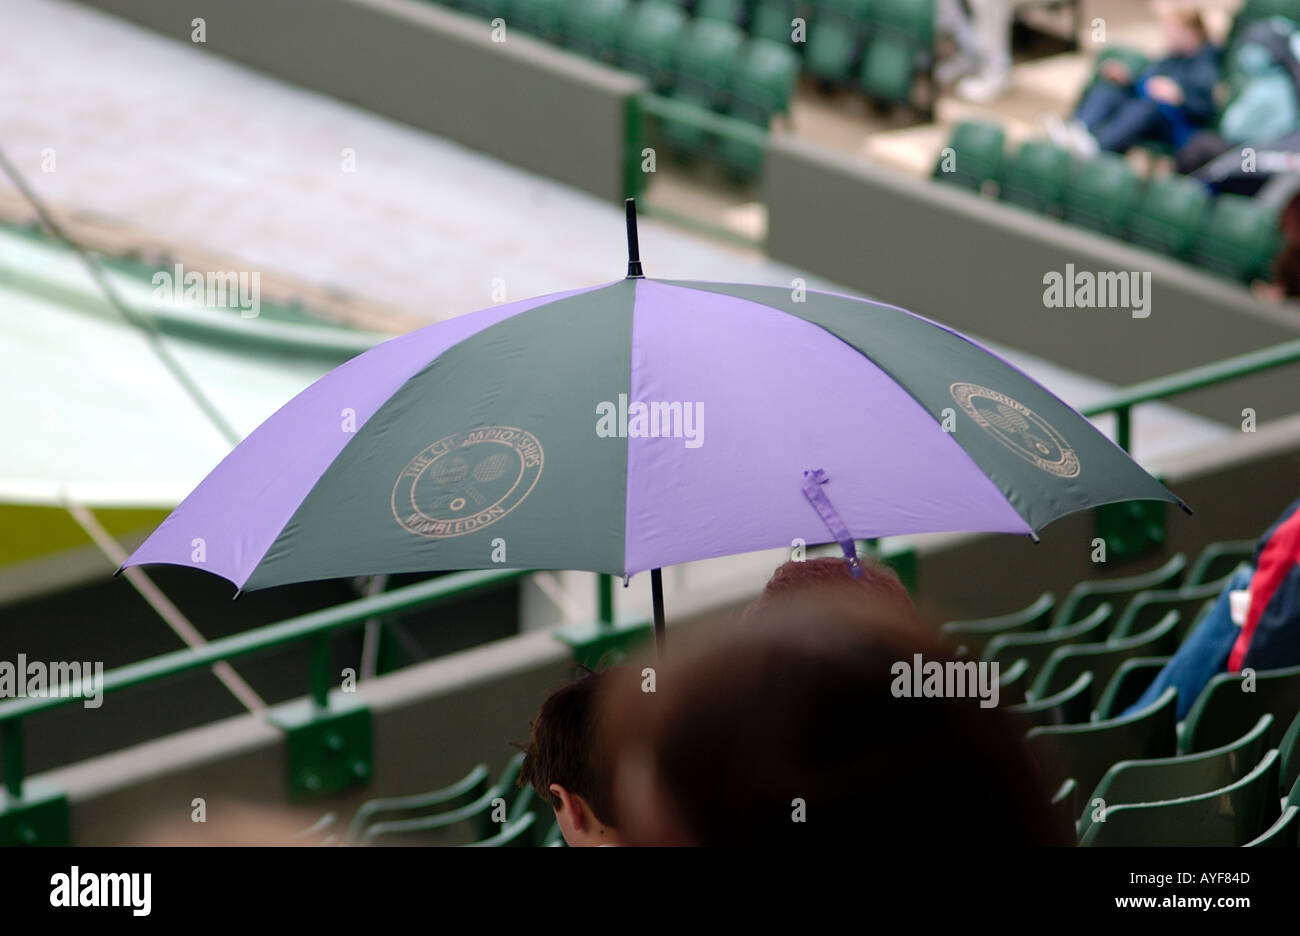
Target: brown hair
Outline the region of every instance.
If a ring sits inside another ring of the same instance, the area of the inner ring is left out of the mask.
[[[844,590],[846,600],[873,601],[894,607],[909,614],[915,611],[907,591],[892,568],[870,558],[860,558],[862,578],[854,578],[846,560],[841,557],[820,557],[799,561],[787,561],[776,569],[765,586],[760,596],[747,613],[755,613],[777,602],[782,602],[813,591],[823,595],[829,590]]]
[[[888,603],[864,603],[840,590],[770,602],[730,628],[718,629],[688,648],[678,639],[658,668],[657,690],[653,695],[618,686],[609,702],[617,801],[629,820],[620,830],[632,844],[838,845],[978,842],[982,845],[1065,844],[1064,830],[1051,812],[1040,774],[1018,726],[998,708],[982,708],[976,698],[916,698],[895,696],[895,665],[920,653],[927,662],[952,660],[936,639]],[[624,770],[631,764],[649,774],[659,808],[636,809],[625,800]],[[806,809],[805,822],[794,821],[798,802]]]
[[[615,828],[609,765],[604,746],[597,703],[601,689],[618,680],[627,671],[625,667],[612,667],[598,673],[589,671],[573,681],[556,689],[546,698],[530,728],[530,736],[519,778],[519,786],[532,786],[540,798],[558,809],[560,800],[548,789],[554,783],[583,798],[601,823]]]

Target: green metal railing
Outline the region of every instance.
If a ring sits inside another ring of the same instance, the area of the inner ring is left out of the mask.
[[[1117,417],[1116,440],[1118,445],[1126,451],[1131,451],[1132,409],[1139,404],[1158,401],[1171,396],[1208,387],[1230,380],[1252,375],[1281,366],[1300,362],[1300,338],[1273,346],[1134,385],[1082,410],[1082,414],[1089,418],[1114,413]]]
[[[336,631],[363,624],[367,619],[409,610],[439,606],[497,588],[531,574],[531,570],[492,570],[457,573],[307,614],[214,641],[196,649],[181,650],[117,668],[105,674],[99,690],[103,696],[291,644],[310,642],[310,696],[313,707],[322,712],[329,708],[329,692],[334,683],[328,638]],[[0,703],[0,717],[5,789],[14,800],[22,799],[24,780],[22,725],[25,718],[81,701],[81,696],[75,692],[67,695],[20,698]]]

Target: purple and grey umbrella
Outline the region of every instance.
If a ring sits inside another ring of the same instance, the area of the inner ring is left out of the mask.
[[[845,295],[778,287],[646,279],[640,271],[633,206],[628,202],[629,272],[619,281],[489,308],[391,339],[335,369],[291,400],[233,450],[125,563],[166,563],[204,568],[248,590],[295,582],[367,574],[494,568],[584,570],[628,576],[674,564],[781,546],[838,541],[851,553],[853,540],[941,530],[1033,534],[1062,515],[1111,502],[1147,499],[1183,503],[1070,407],[1007,362],[957,332],[898,308]]]

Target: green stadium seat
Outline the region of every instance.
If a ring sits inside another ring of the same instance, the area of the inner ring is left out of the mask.
[[[1019,705],[1025,701],[1025,694],[1029,681],[1029,664],[1027,660],[1019,659],[1004,669],[1000,670],[999,685],[999,705]]]
[[[1132,657],[1121,663],[1103,690],[1094,712],[1094,717],[1100,721],[1116,717],[1138,701],[1170,659],[1167,655],[1154,657]]]
[[[1256,839],[1246,843],[1246,847],[1297,847],[1297,831],[1300,827],[1300,807],[1294,806],[1287,806],[1277,821]]]
[[[743,0],[697,0],[694,10],[694,18],[699,19],[713,19],[739,26],[743,26],[748,16],[747,3]]]
[[[562,830],[557,821],[543,839],[542,844],[547,847],[568,847],[563,837]]]
[[[911,42],[920,49],[927,50],[932,48],[934,41],[934,0],[874,0],[870,13],[871,22],[882,31]]]
[[[1110,602],[1121,608],[1131,596],[1143,590],[1164,589],[1178,586],[1186,564],[1186,556],[1180,553],[1172,557],[1160,567],[1150,572],[1134,576],[1121,578],[1089,580],[1076,584],[1059,607],[1053,625],[1059,627],[1067,625],[1090,613],[1101,603]]]
[[[1083,671],[1093,672],[1099,690],[1106,685],[1120,665],[1129,658],[1146,655],[1171,654],[1177,647],[1176,632],[1179,616],[1178,611],[1169,611],[1161,621],[1146,631],[1127,638],[1113,638],[1099,643],[1081,643],[1071,646],[1059,646],[1043,664],[1030,691],[1031,698],[1045,698],[1068,687]]]
[[[1093,640],[1104,633],[1111,610],[1110,605],[1104,604],[1097,608],[1086,618],[1068,627],[1035,632],[999,634],[991,639],[984,648],[982,659],[989,662],[996,661],[1006,666],[1017,659],[1027,659],[1032,674],[1036,675],[1042,665],[1058,647]]]
[[[1010,704],[1008,710],[1025,719],[1033,726],[1081,724],[1088,722],[1091,709],[1090,694],[1095,679],[1091,672],[1084,672],[1069,686],[1054,695],[1021,704]]]
[[[932,173],[934,179],[979,192],[988,181],[997,179],[1001,168],[1005,144],[1005,132],[1000,124],[980,121],[963,121],[956,126],[947,148],[951,150],[951,170],[946,172],[947,154],[941,153]]]
[[[933,58],[934,36],[934,3],[930,0],[875,0],[871,10],[871,37],[865,49],[859,76],[862,88],[868,96],[893,104],[906,104],[911,100],[913,82],[918,71],[929,68]]]
[[[1230,786],[1208,793],[1161,802],[1108,806],[1080,838],[1080,844],[1086,846],[1239,846],[1256,838],[1273,823],[1279,813],[1279,804],[1275,795],[1278,753],[1270,749],[1248,775]]]
[[[367,827],[381,816],[401,816],[408,818],[448,812],[465,806],[481,798],[488,790],[489,771],[485,764],[479,764],[462,779],[444,788],[426,793],[409,796],[369,800],[359,807],[348,828],[346,839],[349,843],[359,842]]]
[[[678,38],[686,29],[687,17],[679,7],[661,0],[640,0],[624,20],[620,46],[620,59],[622,67],[647,79],[657,93],[663,93],[671,88],[674,78]]]
[[[729,115],[767,130],[774,115],[788,113],[799,70],[799,59],[788,46],[753,38],[746,46],[733,80]],[[725,136],[719,142],[719,158],[734,174],[747,179],[761,170],[765,148],[747,141]]]
[[[804,56],[804,70],[824,84],[840,84],[849,80],[860,58],[865,35],[868,29],[871,0],[815,0],[808,22]]]
[[[1211,209],[1191,244],[1189,260],[1202,268],[1239,281],[1248,283],[1258,279],[1268,279],[1272,263],[1282,244],[1277,208],[1261,201],[1238,195],[1224,194],[1214,199]]]
[[[1280,785],[1282,789],[1291,789],[1300,781],[1300,712],[1297,712],[1279,743],[1280,765]]]
[[[720,111],[726,106],[734,75],[745,40],[743,32],[733,25],[713,20],[693,20],[679,43],[677,53],[677,73],[672,95],[675,99],[705,110]],[[688,158],[701,155],[710,147],[713,134],[698,125],[674,119],[663,119],[660,125],[663,139],[681,155]]]
[[[807,42],[795,43],[792,40],[793,27],[792,22],[796,14],[796,3],[792,0],[756,0],[749,28],[749,36],[782,44],[801,53]]]
[[[1054,596],[1049,592],[1045,592],[1024,609],[1004,615],[988,618],[946,622],[940,630],[954,645],[965,646],[970,655],[979,656],[990,638],[999,634],[1038,631],[1046,628],[1054,603]]]
[[[911,101],[914,76],[917,70],[915,51],[912,46],[891,36],[876,35],[866,45],[859,74],[860,85],[865,95],[882,102],[898,105],[906,105]]]
[[[1206,604],[1212,605],[1219,597],[1227,582],[1219,581],[1196,586],[1170,590],[1142,591],[1133,597],[1115,622],[1112,637],[1128,637],[1149,627],[1171,610],[1179,612],[1182,617],[1182,626],[1179,632],[1179,644]]]
[[[510,759],[497,782],[476,799],[457,808],[420,817],[374,823],[365,828],[358,838],[362,844],[371,845],[382,841],[422,835],[451,828],[462,823],[468,823],[473,831],[475,841],[486,841],[502,831],[494,819],[498,800],[505,800],[507,824],[522,818],[532,808],[534,797],[531,787],[519,788],[517,783],[522,767],[524,753],[519,752]]]
[[[1031,140],[1024,143],[1004,160],[999,177],[999,196],[1001,200],[1042,213],[1054,213],[1059,210],[1070,165],[1070,157],[1066,150],[1046,141]]]
[[[1137,174],[1123,157],[1117,154],[1103,152],[1090,159],[1080,161],[1067,178],[1063,193],[1062,206],[1063,217],[1068,222],[1112,236],[1118,236],[1123,232],[1125,223],[1139,196],[1140,184]]]
[[[1151,706],[1136,714],[1103,722],[1035,727],[1028,732],[1027,740],[1043,771],[1049,788],[1054,788],[1069,777],[1077,779],[1080,789],[1093,790],[1112,764],[1121,760],[1172,756],[1175,750],[1176,702],[1177,691],[1170,687]]]
[[[788,114],[799,71],[799,59],[787,46],[761,39],[753,39],[746,44],[732,84],[730,114],[736,117],[766,128],[775,114]]]
[[[507,19],[509,26],[520,30],[526,34],[552,42],[559,43],[563,37],[563,22],[564,0],[509,0]]]
[[[1078,813],[1078,806],[1077,801],[1078,793],[1077,782],[1071,777],[1061,785],[1051,799],[1051,806],[1069,842],[1077,841],[1075,818]]]
[[[563,19],[565,46],[596,60],[614,64],[619,60],[619,42],[629,10],[629,0],[567,0]]]
[[[1263,714],[1270,713],[1275,717],[1274,730],[1280,736],[1300,709],[1300,665],[1281,669],[1256,671],[1254,678],[1254,691],[1244,691],[1243,676],[1238,673],[1221,673],[1212,678],[1199,695],[1186,716],[1180,740],[1180,747],[1185,752],[1190,753],[1218,747],[1241,734]],[[1273,737],[1269,743],[1278,744],[1281,738]]]
[[[1219,581],[1232,574],[1241,562],[1249,562],[1252,558],[1257,544],[1254,539],[1229,542],[1216,542],[1207,546],[1197,558],[1188,573],[1185,586],[1195,586],[1213,581]]]
[[[1079,821],[1079,836],[1085,835],[1098,808],[1126,804],[1162,802],[1209,793],[1233,785],[1245,777],[1259,764],[1267,750],[1273,717],[1265,714],[1242,737],[1225,746],[1198,754],[1175,757],[1120,761],[1110,767],[1082,807],[1083,811]]]
[[[1129,216],[1125,234],[1126,239],[1135,244],[1170,256],[1181,257],[1189,250],[1209,207],[1210,197],[1203,184],[1182,175],[1151,180]]]
[[[532,812],[527,812],[518,818],[510,820],[498,833],[484,840],[469,843],[468,847],[529,847],[535,844],[534,834],[536,826],[536,815]]]

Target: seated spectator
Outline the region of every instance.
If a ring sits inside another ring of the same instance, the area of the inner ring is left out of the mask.
[[[1251,564],[1243,563],[1231,577],[1210,613],[1201,621],[1142,696],[1125,714],[1133,714],[1153,703],[1168,686],[1178,688],[1178,719],[1184,718],[1205,685],[1220,672],[1239,672],[1243,667],[1264,670],[1300,664],[1300,500],[1293,502],[1258,542]],[[1233,599],[1233,593],[1244,593],[1249,597]]]
[[[1216,129],[1197,131],[1176,153],[1176,168],[1180,173],[1191,174],[1218,156],[1253,143],[1258,147],[1280,139],[1300,129],[1300,101],[1297,94],[1297,80],[1300,68],[1292,51],[1292,40],[1298,31],[1296,25],[1280,16],[1249,26],[1234,53],[1234,71],[1241,76],[1241,85],[1223,112]],[[1244,194],[1254,194],[1234,188],[1229,190]],[[1258,188],[1264,176],[1252,186]]]
[[[1169,54],[1135,76],[1119,61],[1109,60],[1102,65],[1102,79],[1084,95],[1069,125],[1050,120],[1048,129],[1053,141],[1088,159],[1100,150],[1122,153],[1138,142],[1146,140],[1171,145],[1176,149],[1184,145],[1198,128],[1207,126],[1214,118],[1214,87],[1218,77],[1218,52],[1208,38],[1199,12],[1161,5],[1159,15]]]
[[[564,839],[569,846],[618,845],[622,842],[613,807],[609,766],[601,740],[600,719],[597,708],[598,693],[607,685],[621,681],[621,677],[633,678],[631,671],[620,666],[597,673],[588,673],[551,693],[543,703],[531,731],[519,780],[521,786],[532,786],[540,798],[551,804]]]
[[[978,842],[984,847],[1063,844],[1068,836],[1051,812],[1039,772],[1013,719],[969,692],[913,693],[899,688],[918,661],[957,665],[934,636],[922,630],[893,603],[837,587],[796,589],[787,597],[769,596],[741,620],[709,630],[685,631],[657,665],[655,692],[624,682],[607,695],[610,755],[614,768],[615,808],[628,844],[844,848],[895,847],[917,842],[942,851],[943,844]]]

